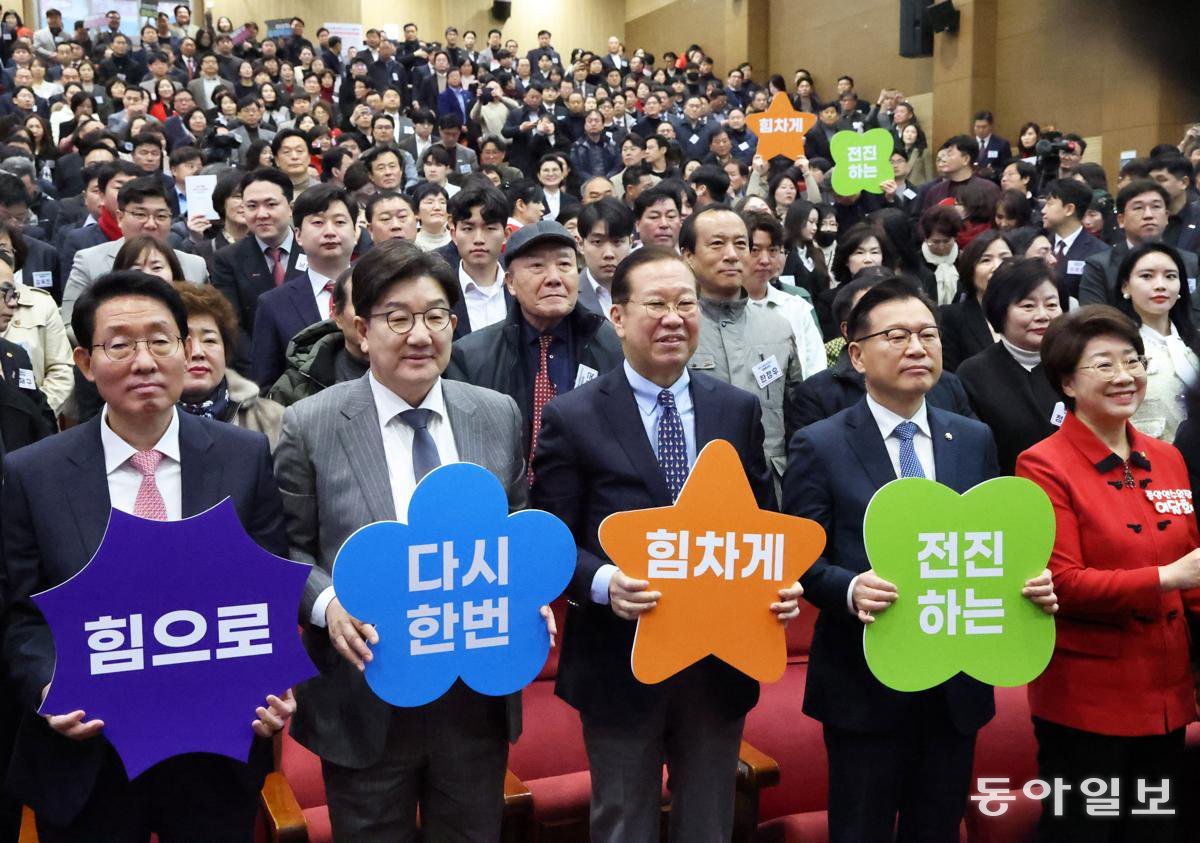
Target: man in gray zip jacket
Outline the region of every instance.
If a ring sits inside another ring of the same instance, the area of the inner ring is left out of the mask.
[[[696,211],[685,220],[679,237],[680,249],[696,275],[700,289],[701,331],[699,344],[688,365],[690,369],[706,373],[756,395],[761,403],[765,455],[774,470],[777,488],[786,465],[787,443],[798,426],[798,394],[803,375],[792,331],[786,320],[773,312],[747,306],[749,298],[742,284],[750,262],[748,230],[742,218],[726,206],[715,204]]]

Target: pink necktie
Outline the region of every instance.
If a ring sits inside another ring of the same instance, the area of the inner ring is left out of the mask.
[[[135,500],[133,514],[144,519],[163,521],[168,519],[164,500],[156,484],[154,474],[164,455],[157,450],[139,451],[129,458],[129,463],[143,475]]]
[[[280,246],[268,247],[267,253],[272,263],[272,271],[275,286],[279,286],[283,283],[285,276],[285,267],[282,258]]]
[[[334,285],[334,281],[328,281],[323,288],[323,292],[328,294],[330,297],[328,301],[328,312],[327,317],[331,319],[334,315],[334,303],[333,299]]]

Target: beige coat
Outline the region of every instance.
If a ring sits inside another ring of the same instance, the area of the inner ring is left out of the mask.
[[[52,297],[45,291],[21,284],[16,287],[19,296],[16,308],[8,327],[2,334],[4,338],[21,346],[28,352],[33,368],[34,379],[39,389],[44,393],[51,408],[57,414],[72,393],[74,382],[72,350],[62,318]]]
[[[281,429],[284,407],[271,399],[260,397],[257,385],[230,369],[226,373],[230,401],[239,406],[230,422],[245,429],[265,433],[273,451],[278,441]]]

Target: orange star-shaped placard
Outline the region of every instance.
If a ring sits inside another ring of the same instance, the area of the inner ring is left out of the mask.
[[[759,509],[735,448],[724,440],[714,440],[703,448],[674,506],[615,513],[603,520],[598,533],[605,551],[626,576],[650,581],[650,590],[662,592],[657,607],[639,618],[632,654],[632,671],[639,681],[649,684],[660,682],[711,654],[759,681],[772,682],[781,677],[786,666],[785,629],[770,609],[780,590],[793,584],[816,560],[825,546],[825,531],[814,521]]]
[[[774,96],[767,110],[747,117],[747,125],[758,138],[756,154],[768,161],[774,156],[782,155],[792,160],[804,154],[804,134],[816,124],[817,116],[811,113],[796,111],[786,93],[778,92]]]

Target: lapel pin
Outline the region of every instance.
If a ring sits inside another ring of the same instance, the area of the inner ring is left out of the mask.
[[[944,435],[945,439],[949,441],[953,441],[953,436],[951,432],[948,431],[944,433]]]

